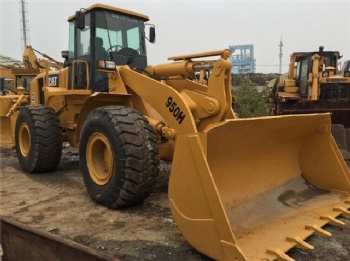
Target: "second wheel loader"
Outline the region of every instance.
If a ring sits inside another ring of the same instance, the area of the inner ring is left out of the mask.
[[[350,75],[348,62],[345,62],[339,74],[337,68],[339,60],[342,57],[338,51],[324,51],[324,47],[320,46],[318,51],[314,52],[296,52],[291,55],[288,74],[287,78],[279,80],[279,83],[273,87],[272,96],[273,103],[272,110],[272,115],[300,114],[326,112],[331,112],[332,126],[334,136],[341,151],[345,159],[350,159]]]
[[[146,40],[154,43],[155,31],[153,25],[146,31],[148,16],[119,8],[100,4],[96,4],[75,13],[68,19],[70,31],[68,51],[63,52],[65,68],[58,71],[47,71],[37,76],[32,82],[30,92],[30,105],[23,106],[11,116],[16,118],[15,135],[17,156],[23,170],[30,173],[48,172],[54,170],[60,162],[62,141],[67,141],[74,147],[79,149],[80,166],[87,191],[95,201],[110,208],[119,208],[129,206],[145,199],[151,192],[156,180],[159,158],[172,161],[172,168],[169,180],[169,204],[175,221],[180,231],[195,249],[216,260],[293,260],[284,253],[293,247],[314,248],[304,240],[313,234],[330,235],[322,227],[327,224],[344,225],[337,217],[341,215],[349,215],[350,199],[350,173],[330,133],[330,114],[295,115],[246,119],[236,119],[231,106],[231,67],[229,50],[222,50],[170,57],[172,62],[155,66],[147,65]],[[211,69],[207,84],[203,85],[187,79],[202,69]]]
[[[63,64],[55,60],[49,56],[36,50],[31,46],[27,46],[23,53],[23,62],[24,66],[18,63],[10,64],[0,64],[0,133],[1,131],[0,140],[0,147],[6,148],[10,148],[14,146],[14,134],[13,130],[15,129],[16,115],[12,118],[12,114],[17,114],[18,110],[20,106],[29,104],[29,91],[31,82],[34,78],[36,76],[46,70],[63,68]],[[46,59],[39,58],[36,56],[35,52],[40,54]]]

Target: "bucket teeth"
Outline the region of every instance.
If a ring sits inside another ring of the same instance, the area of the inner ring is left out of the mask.
[[[296,243],[296,247],[298,248],[310,250],[314,249],[314,247],[303,240],[299,237],[287,237],[287,239],[288,241]]]
[[[350,216],[350,211],[342,207],[336,207],[335,206],[334,211],[338,211],[341,212],[342,215],[346,217],[349,216]]]
[[[345,224],[345,223],[331,216],[321,216],[320,218],[324,220],[328,220],[328,221],[331,225],[340,226],[344,226]]]
[[[292,258],[283,252],[282,250],[278,249],[273,250],[269,249],[267,249],[267,251],[270,255],[271,254],[275,255],[278,261],[294,261],[296,260]]]
[[[333,235],[329,232],[323,229],[317,225],[306,225],[305,229],[313,230],[316,235],[324,236],[329,237]]]

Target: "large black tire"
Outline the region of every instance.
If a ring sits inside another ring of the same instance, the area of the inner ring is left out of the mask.
[[[35,106],[28,106],[21,108],[17,118],[15,132],[15,146],[18,160],[22,169],[28,173],[36,173],[49,172],[55,170],[60,162],[62,151],[62,129],[58,117],[53,109],[42,105]]]
[[[156,183],[159,162],[156,136],[153,129],[143,115],[131,108],[116,105],[98,108],[89,113],[83,127],[81,135],[79,148],[80,166],[83,175],[83,179],[88,192],[95,201],[110,208],[118,208],[130,206],[142,201],[151,193]]]

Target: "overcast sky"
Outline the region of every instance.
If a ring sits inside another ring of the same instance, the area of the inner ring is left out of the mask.
[[[282,35],[283,45],[282,71],[286,72],[290,54],[296,51],[316,51],[321,44],[326,50],[339,51],[344,56],[341,61],[350,59],[350,0],[338,1],[246,1],[235,1],[231,0],[221,1],[197,1],[193,0],[181,1],[144,1],[138,0],[130,1],[96,1],[145,14],[150,17],[150,22],[156,26],[156,34],[157,40],[155,44],[148,44],[149,64],[157,64],[167,62],[167,57],[172,56],[227,48],[231,45],[253,44],[255,50],[256,72],[269,73],[278,72],[279,55],[279,43]],[[61,51],[68,49],[68,27],[67,18],[81,8],[89,6],[97,2],[78,0],[53,0],[27,0],[30,35],[30,42],[33,48],[49,55],[62,62]],[[0,53],[21,60],[22,54],[21,46],[19,0],[0,0],[1,15],[0,26]]]

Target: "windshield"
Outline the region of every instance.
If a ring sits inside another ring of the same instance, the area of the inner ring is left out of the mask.
[[[137,51],[141,55],[146,55],[145,47],[143,42],[144,22],[143,20],[123,14],[117,13],[110,11],[106,11],[100,10],[96,12],[96,39],[101,37],[102,41],[102,45],[106,51],[118,51],[124,48],[131,48]]]

